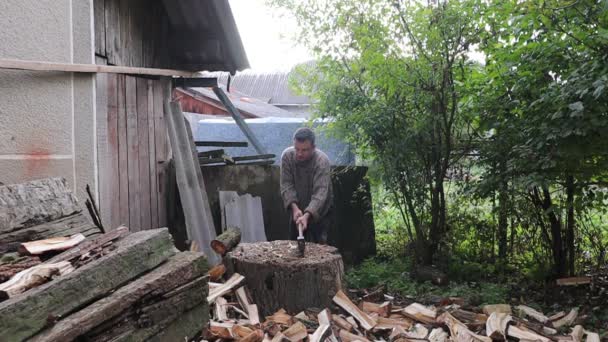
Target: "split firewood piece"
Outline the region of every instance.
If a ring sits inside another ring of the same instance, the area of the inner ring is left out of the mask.
[[[226,300],[222,297],[218,297],[215,301],[215,306],[214,310],[215,314],[215,319],[220,322],[226,321],[229,320],[227,313],[227,306],[228,304]]]
[[[22,271],[37,265],[42,262],[38,256],[21,256],[11,260],[7,261],[0,266],[0,283],[7,281],[11,278],[16,274]]]
[[[507,330],[507,336],[521,340],[533,341],[542,342],[551,342],[551,339],[548,338],[531,331],[515,325],[510,325]]]
[[[590,278],[592,277],[583,276],[585,277],[572,277],[557,279],[555,283],[559,286],[573,286],[590,284],[592,279]]]
[[[210,245],[213,250],[217,253],[223,256],[233,248],[240,242],[241,238],[241,231],[237,228],[228,228],[225,232],[216,237],[216,239],[211,241]]]
[[[293,317],[286,313],[285,309],[281,309],[275,313],[271,316],[266,317],[266,320],[279,324],[287,326],[291,326],[294,322]]]
[[[350,331],[348,332],[352,331],[353,327],[350,323],[343,318],[335,314],[332,315],[332,320],[336,326],[343,330]]]
[[[451,337],[454,341],[481,342],[492,342],[491,338],[477,334],[468,329],[466,325],[454,318],[450,313],[446,312],[437,318],[437,322],[447,325],[451,333]]]
[[[239,340],[239,341],[244,342],[260,342],[262,341],[264,337],[264,333],[262,330],[258,329],[256,329],[248,335]]]
[[[542,333],[546,335],[555,335],[559,332],[555,329],[550,327],[544,326],[542,328]]]
[[[405,338],[407,338],[407,334],[406,330],[402,327],[401,326],[397,326],[393,328],[390,335],[389,336],[389,341],[392,342],[398,339]]]
[[[597,333],[586,331],[587,336],[585,341],[588,342],[600,342],[600,338],[598,333]]]
[[[551,321],[555,321],[560,319],[567,315],[565,311],[560,311],[548,317],[548,320]]]
[[[506,304],[496,304],[492,305],[485,305],[482,310],[484,314],[488,315],[489,317],[493,312],[500,313],[505,313],[510,315],[512,314],[512,310],[510,305]]]
[[[234,326],[234,324],[229,322],[225,322],[221,323],[219,322],[211,321],[210,324],[208,331],[213,336],[222,339],[233,339],[232,329]]]
[[[297,319],[299,320],[309,321],[309,318],[304,311],[302,311],[300,312],[293,317]]]
[[[446,331],[445,331],[441,328],[436,328],[431,331],[431,332],[428,337],[429,342],[446,342],[449,340],[449,336]]]
[[[366,338],[365,337],[353,334],[345,330],[340,330],[339,333],[339,337],[342,342],[352,342],[356,341],[367,342],[372,342]]]
[[[52,264],[40,264],[22,271],[16,274],[9,280],[1,284],[0,285],[0,299],[7,299],[47,282],[55,275],[65,275],[75,270],[69,262],[66,261]]]
[[[325,340],[328,336],[332,334],[330,317],[330,313],[328,309],[325,309],[317,315],[317,319],[319,323],[319,326],[312,335],[309,336],[309,342],[321,342]]]
[[[484,314],[480,314],[460,309],[458,309],[450,313],[456,318],[467,325],[483,326],[487,322],[488,316]]]
[[[488,318],[486,322],[486,335],[495,340],[506,340],[506,333],[509,322],[512,321],[512,317],[508,313],[492,312]]]
[[[268,333],[265,333],[263,338],[262,341],[263,342],[272,342],[272,339]]]
[[[68,261],[73,259],[78,258],[98,248],[102,247],[112,241],[119,239],[128,234],[129,230],[127,226],[121,226],[116,229],[110,232],[96,237],[90,240],[84,242],[60,254],[59,254],[48,260],[44,263],[56,263],[62,261]]]
[[[210,291],[212,291],[212,290],[220,287],[224,284],[221,283],[213,282],[209,281],[211,282],[208,282],[208,286]]]
[[[550,319],[542,313],[530,307],[522,305],[520,305],[515,308],[518,310],[524,315],[530,317],[539,322],[544,324],[545,323]]]
[[[553,321],[552,324],[554,328],[558,329],[564,326],[571,326],[575,321],[578,316],[578,308],[574,308],[567,315],[556,321]]]
[[[260,319],[258,311],[258,308],[256,304],[249,304],[246,308],[250,322],[251,325],[256,325],[256,326],[260,324]]]
[[[573,341],[576,342],[582,342],[583,338],[584,330],[583,326],[579,325],[576,325],[572,330],[570,336],[572,336]]]
[[[427,307],[418,303],[414,303],[403,309],[403,314],[406,316],[423,323],[432,324],[436,322],[437,312],[433,309]]]
[[[366,330],[371,330],[376,325],[376,321],[372,319],[369,315],[359,309],[343,292],[344,291],[339,290],[333,298],[333,301],[360,322],[361,326]]]
[[[271,342],[291,342],[283,333],[279,332],[276,334],[275,334]]]
[[[308,335],[306,327],[304,324],[298,321],[282,333],[293,342],[298,341],[304,340]]]
[[[362,301],[359,306],[360,309],[368,314],[375,313],[382,317],[388,317],[391,311],[391,302],[387,301],[381,304],[378,304],[370,302]]]
[[[238,288],[235,292],[239,305],[244,309],[251,304],[252,304],[249,299],[245,286],[243,286]]]
[[[359,324],[356,321],[352,316],[348,316],[347,318],[346,316],[346,320],[355,330],[359,328]]]
[[[210,291],[207,300],[210,304],[214,302],[218,297],[222,296],[230,291],[237,286],[244,280],[243,276],[235,272],[226,283],[222,284],[221,286],[217,287]]]
[[[225,265],[221,264],[218,264],[209,270],[208,274],[209,276],[209,280],[215,282],[219,281],[225,273],[226,269]]]
[[[429,334],[429,330],[423,325],[418,323],[408,330],[407,333],[408,338],[415,339],[426,339]]]
[[[407,318],[399,319],[391,319],[387,318],[379,317],[376,325],[373,330],[391,330],[396,327],[401,327],[406,330],[412,328],[413,324],[411,320]]]
[[[243,325],[237,324],[236,324],[232,327],[231,331],[234,337],[237,339],[243,338],[247,336],[253,332],[255,330],[250,328]]]
[[[47,239],[28,242],[21,243],[18,250],[20,254],[25,255],[38,255],[42,254],[46,252],[57,251],[63,251],[71,248],[81,243],[87,238],[82,234],[76,234],[69,237],[56,237]]]

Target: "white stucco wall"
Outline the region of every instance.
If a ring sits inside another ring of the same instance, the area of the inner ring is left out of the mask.
[[[76,74],[57,72],[39,72],[0,70],[0,182],[11,183],[52,176],[64,176],[74,189],[83,204],[85,197],[85,185],[90,184],[94,193],[97,194],[97,182],[95,140],[95,74]],[[0,5],[0,58],[73,63],[94,63],[92,0],[1,0]]]

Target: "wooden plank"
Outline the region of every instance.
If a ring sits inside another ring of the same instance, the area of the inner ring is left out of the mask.
[[[151,197],[150,186],[150,170],[149,166],[150,162],[149,142],[148,105],[148,79],[137,78],[137,108],[139,161],[140,208],[141,222],[141,229],[159,228],[151,225],[151,210],[150,201]]]
[[[172,77],[172,76],[191,77],[195,76],[194,72],[190,71],[167,69],[132,67],[109,65],[81,64],[73,63],[63,63],[10,59],[6,59],[0,58],[0,69],[21,70],[38,71],[61,72],[90,73],[106,73],[130,75],[165,76]]]
[[[126,76],[120,75],[117,82],[118,112],[118,154],[119,196],[119,224],[130,226],[129,213],[128,159],[127,123],[126,100]]]
[[[103,56],[106,56],[105,39],[105,0],[93,0],[94,10],[94,26],[95,50],[95,54]]]
[[[61,320],[51,328],[36,336],[35,341],[71,341],[105,321],[126,311],[146,297],[158,296],[190,282],[204,275],[207,268],[206,261],[203,255],[199,253],[186,252],[179,253],[157,268],[138,279],[120,288],[108,296]]]
[[[167,126],[175,163],[176,176],[180,198],[183,209],[189,239],[196,242],[201,249],[207,256],[211,265],[218,263],[220,259],[213,251],[210,246],[210,242],[216,237],[216,233],[201,169],[198,164],[196,148],[193,143],[190,126],[185,123],[185,119],[178,102],[165,101],[166,112],[171,112],[167,119]]]
[[[227,141],[195,141],[195,145],[199,147],[248,147],[248,143],[247,142]]]
[[[166,79],[158,81],[154,81],[154,108],[155,130],[156,165],[157,171],[156,179],[157,183],[158,199],[158,204],[159,226],[165,226],[168,224],[167,217],[167,203],[168,183],[167,179],[168,173],[168,136],[166,124],[166,117],[168,113],[165,113],[164,103],[164,99],[170,99],[170,80]]]
[[[585,277],[577,277],[561,278],[556,280],[556,284],[559,286],[574,286],[590,284],[592,279],[587,276],[583,276]]]
[[[104,15],[105,23],[105,36],[106,56],[109,64],[116,65],[124,65],[120,59],[119,49],[120,43],[120,33],[121,27],[119,19],[120,18],[119,7],[119,0],[105,0],[105,7]]]
[[[107,80],[107,162],[107,166],[104,171],[103,183],[100,184],[100,188],[103,189],[103,200],[108,202],[102,208],[102,217],[104,214],[104,210],[109,210],[110,221],[109,222],[110,226],[106,229],[114,229],[120,225],[120,184],[119,143],[119,105],[118,101],[119,97],[119,75],[108,75]]]
[[[236,107],[232,103],[228,97],[222,89],[218,87],[213,87],[212,89],[218,98],[223,104],[228,111],[232,116],[234,120],[250,142],[251,142],[254,147],[259,154],[266,154],[265,149],[253,133],[249,127]]]
[[[117,247],[113,252],[87,264],[69,274],[31,290],[24,294],[0,303],[0,341],[15,341],[29,338],[38,332],[48,324],[50,314],[61,317],[99,297],[105,295],[110,291],[162,263],[175,253],[171,236],[166,228],[133,233],[117,243]]]
[[[151,222],[151,227],[154,228],[160,227],[159,223],[158,204],[157,172],[156,169],[156,151],[155,142],[156,144],[155,134],[154,87],[154,81],[148,79],[147,84],[148,116],[148,141],[149,161],[148,159],[149,167],[150,200]]]
[[[140,175],[139,166],[139,146],[138,131],[137,108],[137,82],[136,77],[126,76],[126,96],[127,144],[128,179],[129,199],[128,203],[129,213],[129,226],[132,231],[138,231],[142,230],[141,221],[140,199],[141,195],[139,180]]]
[[[109,186],[113,170],[111,169],[110,160],[110,149],[108,137],[108,113],[110,97],[108,90],[109,87],[108,80],[112,76],[105,74],[99,74],[95,76],[96,88],[96,119],[97,151],[98,175],[99,180],[98,193],[100,217],[105,229],[110,229],[114,228],[111,217],[111,212],[112,192]],[[96,64],[105,63],[105,59],[96,56]],[[99,0],[95,0],[96,7]],[[95,8],[96,12],[99,9]],[[115,102],[115,95],[113,99]]]

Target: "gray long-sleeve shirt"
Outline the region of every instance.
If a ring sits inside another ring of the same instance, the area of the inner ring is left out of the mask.
[[[285,208],[289,209],[290,205],[295,202],[303,212],[310,212],[313,222],[317,222],[327,214],[333,203],[333,194],[330,174],[331,170],[329,158],[325,153],[318,149],[315,150],[311,159],[307,161],[301,162],[296,161],[296,153],[294,147],[289,147],[283,152],[281,160],[281,167],[280,188],[281,194]]]

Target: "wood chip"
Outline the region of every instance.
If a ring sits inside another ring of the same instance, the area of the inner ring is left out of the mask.
[[[572,330],[570,336],[572,336],[574,342],[582,342],[583,338],[584,330],[583,326],[579,325],[576,325]]]
[[[367,314],[359,309],[340,289],[333,298],[334,302],[341,307],[359,321],[363,329],[370,331],[376,325],[376,321]]]

